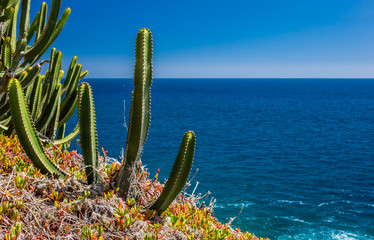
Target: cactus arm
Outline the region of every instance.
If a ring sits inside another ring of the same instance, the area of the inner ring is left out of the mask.
[[[32,92],[32,87],[31,85],[29,86],[25,89],[23,90],[25,94],[25,98],[27,102],[28,105],[30,101],[31,90]],[[22,85],[21,86],[22,88]]]
[[[76,93],[73,98],[72,96],[72,100],[71,104],[67,105],[70,107],[67,109],[61,110],[60,119],[58,125],[59,127],[65,124],[71,117],[74,113],[78,105],[78,97]]]
[[[28,39],[27,38],[27,34],[29,30],[30,18],[30,0],[22,0],[21,3],[21,12],[19,28],[19,35],[18,39],[20,40],[24,38]]]
[[[74,71],[75,67],[77,63],[77,58],[78,57],[74,56],[71,61],[68,69],[66,77],[63,83],[62,90],[62,95],[64,95],[66,93],[68,86],[71,82],[72,78],[72,75]]]
[[[40,17],[40,13],[39,11],[33,20],[30,26],[29,30],[27,34],[27,43],[29,43],[34,35],[37,31]]]
[[[53,60],[50,64],[50,69],[48,79],[45,83],[47,88],[46,87],[45,98],[46,100],[50,99],[52,93],[56,87],[57,83],[58,85],[58,80],[61,67],[62,56],[62,52],[60,51],[59,51],[55,54],[54,55]]]
[[[35,42],[41,35],[45,26],[45,23],[47,15],[47,6],[46,2],[43,2],[41,5],[40,10],[40,14],[39,18],[37,31],[36,33]]]
[[[60,19],[56,25],[56,27],[53,32],[50,38],[45,44],[43,48],[37,55],[32,58],[30,56],[27,59],[25,54],[25,60],[23,64],[21,66],[20,71],[17,71],[16,74],[17,76],[19,73],[19,72],[31,65],[35,63],[44,53],[51,45],[53,42],[58,36],[62,30],[71,12],[70,8],[67,8],[62,15]]]
[[[88,75],[89,71],[87,70],[83,71],[80,75],[79,80],[83,79],[84,77]]]
[[[16,50],[15,48],[15,53],[13,54],[13,58],[12,63],[10,69],[10,70],[13,76],[14,74],[14,72],[19,65],[19,63],[21,60],[23,56],[24,55],[22,55],[25,49],[27,44],[27,40],[26,38],[22,38],[21,40],[20,38],[18,42],[17,40]]]
[[[80,133],[80,143],[82,150],[82,154],[84,158],[87,181],[90,184],[95,183],[99,183],[99,178],[97,173],[98,161],[98,149],[97,144],[96,123],[94,106],[91,88],[88,83],[82,83],[79,87],[79,95],[78,114]]]
[[[67,177],[67,173],[62,170],[52,161],[47,157],[37,136],[36,131],[30,119],[30,118],[20,84],[17,79],[11,79],[9,83],[8,89],[13,123],[21,144],[26,153],[35,166],[40,169],[42,173],[57,174],[60,178],[64,179]]]
[[[3,54],[2,54],[3,56],[3,64],[6,69],[9,69],[11,64],[11,44],[9,40],[10,40],[8,37],[7,41],[6,39],[3,45],[4,47]]]
[[[152,36],[149,29],[141,29],[138,33],[136,42],[135,53],[134,88],[130,113],[129,125],[124,163],[121,167],[116,180],[116,184],[119,188],[119,194],[125,198],[128,192],[131,179],[130,178],[135,162],[140,159],[144,143],[145,143],[148,131],[150,120],[150,89],[152,81]]]
[[[76,97],[78,84],[79,82],[79,75],[81,74],[82,66],[81,64],[77,64],[74,69],[71,79],[65,79],[65,81],[68,81],[67,86],[67,87],[64,99],[62,100],[61,111],[64,113],[68,112],[68,108],[69,109],[72,102],[72,99]]]
[[[22,80],[20,82],[23,89],[27,88],[28,86],[34,82],[41,70],[41,66],[38,64],[37,64],[32,68],[31,68],[26,77]]]
[[[46,135],[48,139],[55,139],[56,134],[58,127],[58,123],[60,115],[61,96],[61,85],[62,84],[58,83],[58,88],[60,89],[58,93],[57,100],[57,104],[55,113],[52,118],[47,129],[47,133]]]
[[[11,39],[11,45],[12,49],[15,49],[16,47],[16,40],[17,24],[17,19],[19,8],[19,3],[17,0],[17,4],[15,6],[15,10],[14,12],[12,21],[11,26],[11,35],[10,33]]]
[[[43,30],[43,31],[41,35],[37,40],[33,46],[25,53],[25,61],[32,59],[38,55],[43,49],[48,42],[55,28],[57,22],[61,4],[61,0],[53,0],[50,12],[46,26]]]
[[[43,132],[47,127],[51,121],[53,117],[56,113],[57,105],[58,105],[58,101],[60,101],[61,91],[61,84],[58,84],[51,96],[51,98],[47,106],[43,112],[41,116],[36,123],[36,128],[39,132]]]
[[[44,47],[42,51],[42,53],[39,53],[38,58],[40,58],[43,54],[51,45],[56,39],[61,32],[67,21],[70,15],[72,9],[68,8],[67,7],[61,16],[61,17],[57,23],[55,28],[48,42]]]
[[[195,136],[193,132],[189,131],[184,135],[179,152],[175,161],[169,177],[161,194],[157,200],[148,208],[154,210],[160,213],[166,210],[168,207],[181,191],[187,180],[192,166],[195,144]]]
[[[128,138],[127,139],[125,161],[132,165],[135,161],[139,160],[141,155],[143,146],[146,140],[148,132],[150,120],[150,89],[152,81],[152,37],[150,31],[147,29],[141,29],[138,34],[136,45],[136,58],[134,78],[134,91],[132,103],[132,110],[130,114]]]
[[[42,91],[42,78],[39,74],[33,85],[30,102],[31,112],[31,117],[34,121],[37,119],[39,110],[41,105],[40,103],[41,99]]]
[[[55,141],[54,140],[54,144],[59,145],[65,144],[74,140],[79,133],[80,131],[79,124],[77,124],[74,130],[68,135],[61,139],[59,139]]]
[[[64,138],[65,134],[66,124],[63,124],[62,126],[58,128],[58,133],[56,139],[59,140]]]

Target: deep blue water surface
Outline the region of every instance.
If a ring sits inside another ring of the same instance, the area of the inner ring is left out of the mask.
[[[153,176],[159,167],[161,179],[167,178],[177,153],[183,134],[188,130],[194,130],[198,139],[192,173],[199,167],[199,172],[195,179],[200,182],[197,191],[204,193],[209,190],[216,199],[215,216],[224,222],[236,215],[244,203],[243,212],[232,224],[260,236],[275,239],[374,239],[374,80],[348,79],[155,79],[152,86],[152,119],[148,140],[145,145],[142,160]],[[91,79],[96,106],[99,145],[109,151],[110,156],[118,158],[125,146],[126,132],[124,125],[124,99],[126,103],[126,120],[129,112],[133,86],[132,79]]]

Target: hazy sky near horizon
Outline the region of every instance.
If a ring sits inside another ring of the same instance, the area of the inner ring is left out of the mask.
[[[63,31],[53,45],[64,54],[64,68],[66,69],[72,56],[76,55],[84,68],[90,71],[90,77],[101,78],[131,78],[133,74],[135,40],[138,29],[146,27],[152,30],[154,41],[154,77],[159,78],[168,77],[172,78],[217,77],[265,78],[282,77],[312,78],[319,77],[374,78],[374,0],[316,0],[312,1],[294,0],[269,0],[195,1],[172,1],[168,0],[158,1],[141,0],[135,1],[122,1],[118,0],[96,1],[79,0],[75,1],[63,0],[63,9],[71,6],[72,12]],[[32,0],[31,5],[35,16],[42,1]]]

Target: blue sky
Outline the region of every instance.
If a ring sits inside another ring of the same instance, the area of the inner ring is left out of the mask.
[[[66,69],[72,56],[77,55],[80,63],[90,71],[90,77],[133,77],[134,47],[137,30],[143,27],[151,28],[154,39],[154,76],[159,78],[168,77],[184,78],[197,77],[221,77],[225,78],[236,77],[246,78],[279,77],[283,78],[292,77],[308,78],[321,77],[351,78],[360,77],[369,78],[374,77],[374,1],[347,0],[316,0],[312,1],[294,0],[264,0],[198,1],[140,0],[134,1],[108,0],[104,1],[70,0],[63,0],[63,9],[71,6],[72,12],[67,24],[53,46],[62,51],[64,55],[64,64]],[[35,15],[42,1],[32,0],[32,6]]]

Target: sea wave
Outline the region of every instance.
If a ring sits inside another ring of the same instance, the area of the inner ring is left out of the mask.
[[[283,203],[294,204],[303,205],[307,205],[307,203],[305,203],[302,201],[287,200],[278,200],[275,202],[279,203]]]
[[[303,223],[311,225],[313,224],[302,219],[300,219],[294,216],[275,216],[275,218],[279,218],[287,220],[296,222]]]
[[[243,208],[246,208],[255,204],[254,202],[246,201],[242,202],[233,203],[221,204],[216,204],[215,203],[214,208],[241,208],[243,204]]]
[[[349,232],[340,230],[332,230],[312,229],[308,229],[301,233],[294,233],[296,234],[289,233],[276,238],[278,240],[292,239],[305,240],[359,240],[374,240],[374,237],[365,234]]]

